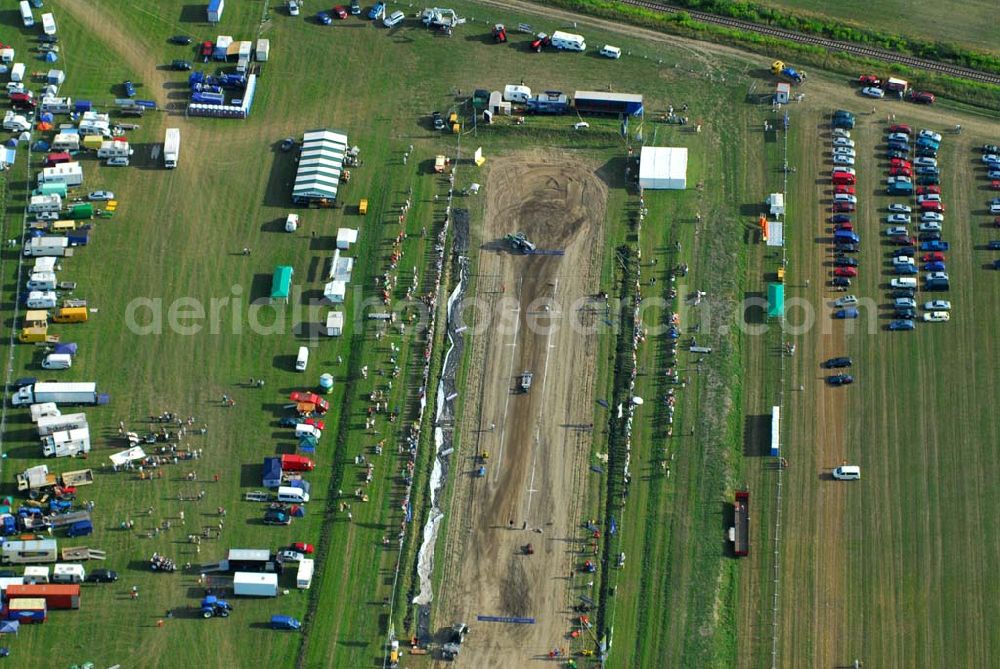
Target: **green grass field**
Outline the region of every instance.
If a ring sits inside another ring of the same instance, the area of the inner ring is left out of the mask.
[[[864,28],[875,29],[890,33],[962,45],[980,51],[996,53],[1000,49],[995,19],[996,5],[988,0],[971,0],[967,2],[956,2],[950,1],[930,3],[922,2],[916,3],[903,0],[890,0],[874,3],[852,0],[835,3],[819,3],[812,0],[772,0],[764,4],[825,16]]]
[[[586,55],[528,53],[516,32],[507,46],[493,45],[487,31],[494,20],[547,27],[555,21],[461,3],[455,9],[475,19],[447,40],[411,24],[390,33],[354,18],[327,28],[271,10],[260,31],[272,44],[251,119],[241,123],[149,113],[133,136],[135,167],[108,169],[85,157],[85,190],[112,189],[121,201],[114,219],[97,219],[90,245],[65,262],[59,279],[74,281],[96,311],[87,324],[51,328],[82,347],[72,370],[41,377],[93,381],[114,397],[110,406],[87,411],[96,448],[87,463],[101,474],[80,496],[95,501],[95,535],[68,543],[107,550],[109,566],[123,574],[117,585],[86,586],[80,612],[58,612],[9,643],[16,659],[46,657],[47,667],[94,659],[100,666],[253,666],[264,656],[275,666],[381,667],[388,623],[405,635],[415,553],[423,518],[430,453],[425,435],[415,471],[415,523],[403,549],[401,580],[392,596],[398,552],[381,544],[399,530],[403,459],[395,454],[401,428],[415,409],[424,342],[415,336],[397,337],[401,374],[389,397],[405,420],[380,423],[378,436],[363,430],[370,391],[385,387],[390,350],[357,311],[364,300],[377,297],[374,279],[385,270],[399,226],[395,215],[412,187],[397,300],[414,265],[426,291],[432,268],[431,236],[442,219],[445,183],[427,168],[436,153],[455,151],[455,138],[430,132],[427,113],[459,106],[471,90],[524,80],[535,88],[640,90],[647,97],[646,141],[691,147],[688,192],[649,194],[642,237],[643,273],[662,285],[673,262],[692,265],[684,290],[704,290],[724,314],[746,290],[756,291],[763,266],[757,249],[746,247],[749,212],[773,186],[773,167],[761,158],[758,108],[743,104],[747,63],[580,26],[592,44],[615,42],[627,51],[618,63]],[[923,657],[985,659],[996,649],[996,585],[986,568],[996,560],[996,531],[979,505],[996,483],[986,459],[998,437],[986,405],[995,395],[995,351],[976,325],[997,310],[998,289],[981,267],[986,231],[973,226],[957,245],[960,317],[939,329],[852,342],[860,370],[881,364],[876,393],[866,393],[867,380],[849,392],[851,455],[864,455],[873,436],[884,451],[862,460],[866,478],[844,502],[843,583],[847,588],[842,630],[871,664],[920,664]],[[711,342],[717,351],[698,366],[685,353],[681,364],[692,379],[680,402],[675,436],[669,441],[659,412],[666,341],[656,337],[641,348],[637,393],[648,400],[637,421],[632,496],[620,521],[627,568],[608,577],[618,590],[610,610],[615,660],[629,666],[761,666],[770,654],[765,577],[771,472],[741,457],[742,418],[771,402],[767,350],[732,331]],[[202,23],[202,8],[175,0],[119,11],[95,1],[54,3],[68,95],[109,104],[125,77],[139,83],[139,96],[177,104],[185,95],[184,77],[156,66],[190,53],[164,42],[170,34],[256,38],[264,3],[233,3],[218,30]],[[229,547],[280,547],[294,540],[319,544],[319,569],[311,591],[297,591],[288,576],[278,600],[238,601],[232,618],[206,621],[197,617],[197,572],[150,574],[145,562],[153,550],[193,564],[221,559]],[[336,377],[307,516],[288,528],[264,527],[260,505],[239,501],[245,491],[260,489],[261,458],[296,448],[289,431],[276,427],[290,390],[313,386],[322,370]],[[796,455],[783,518],[812,544],[783,543],[782,656],[793,666],[811,666],[829,637],[809,625],[817,597],[799,597],[793,583],[816,582],[818,489],[814,474],[829,463]],[[255,315],[275,333],[254,332],[245,305],[267,293],[275,264],[292,264],[303,302],[320,294],[337,229],[361,228],[344,338],[317,342],[306,375],[291,372],[296,348],[309,341],[299,323],[319,323],[325,310],[262,309]],[[342,209],[304,212],[299,234],[281,233],[295,165],[277,142],[315,127],[342,128],[361,149],[364,164],[342,190]],[[107,455],[125,446],[116,436],[119,420],[143,432],[147,416],[166,410],[194,416],[209,432],[185,440],[204,454],[195,464],[166,467],[163,480],[103,470]],[[487,156],[546,146],[607,159],[623,155],[615,120],[592,121],[591,134],[574,134],[564,119],[530,119],[526,128],[483,128],[462,138],[463,155],[481,144]],[[134,299],[162,300],[163,312],[180,296],[205,304],[226,298],[217,328],[139,336],[126,327],[127,305]],[[725,557],[721,510],[733,487],[745,481],[759,491],[752,560],[739,564]],[[15,475],[40,455],[24,411],[7,410],[2,481],[11,494]],[[28,154],[22,150],[7,178],[3,240],[20,236]],[[628,220],[638,199],[617,188],[609,193],[607,248],[636,241]],[[2,261],[5,336],[10,333],[19,278],[17,249],[4,249]],[[180,167],[163,171],[149,151],[175,123],[183,129]],[[699,135],[651,121],[668,107],[684,104],[706,125]],[[794,264],[810,268],[818,287],[820,249],[810,236],[793,238]],[[788,428],[794,444],[814,439],[816,400],[811,398]],[[273,612],[306,617],[307,638],[268,631],[265,622]],[[377,464],[367,505],[350,498],[364,470],[353,462],[363,452]],[[28,345],[16,345],[11,376],[37,375],[39,354]],[[984,195],[953,173],[954,208],[978,208]],[[189,544],[186,534],[218,523],[217,506],[228,509],[222,539]],[[10,10],[0,16],[20,56],[32,43]],[[604,339],[595,395],[606,396],[614,339]],[[810,178],[795,185],[798,211],[813,212],[819,189]],[[946,365],[956,335],[964,352],[980,351],[973,386],[966,358]],[[594,476],[584,510],[602,509],[603,488]],[[455,186],[485,179],[463,162]],[[796,135],[802,177],[812,144]],[[936,378],[953,391],[929,395],[921,388]],[[967,159],[973,137],[963,136],[953,159]],[[353,505],[353,522],[338,507],[337,490]],[[146,532],[168,518],[174,527],[150,539]],[[367,217],[357,216],[354,206],[364,196],[372,203]],[[611,251],[604,256],[604,279],[616,275]],[[927,499],[917,524],[903,515]],[[48,462],[57,472],[77,468],[81,462]],[[266,380],[265,389],[246,388],[250,376]],[[655,326],[666,314],[653,308],[646,319]],[[811,345],[804,341],[798,362],[806,366]],[[960,435],[939,414],[962,420]],[[974,601],[977,620],[956,606]],[[877,249],[870,245],[864,262],[876,266]],[[472,202],[473,227],[482,219],[481,206]],[[660,462],[670,456],[671,477],[662,476]],[[373,457],[373,446],[384,437],[387,451]],[[177,500],[205,490],[201,503]],[[222,407],[222,393],[235,398],[236,407]],[[973,564],[950,570],[965,555]]]

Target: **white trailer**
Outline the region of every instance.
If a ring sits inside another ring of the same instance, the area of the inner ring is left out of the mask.
[[[22,132],[30,130],[31,126],[27,119],[24,115],[17,114],[12,110],[8,110],[5,115],[3,121],[3,129],[15,132]]]
[[[314,571],[314,560],[309,558],[304,558],[299,562],[296,579],[296,584],[298,589],[310,589]]]
[[[22,0],[19,4],[21,17],[24,27],[33,27],[35,22],[33,16],[29,2],[26,0]]]
[[[49,402],[44,402],[31,405],[30,410],[31,420],[36,423],[40,420],[44,418],[56,417],[61,416],[61,412],[55,403]]]
[[[568,33],[560,31],[555,31],[551,36],[551,43],[554,48],[581,52],[586,50],[586,45],[584,37],[580,35]]]
[[[164,150],[164,163],[166,168],[175,168],[178,164],[180,144],[180,128],[167,128],[165,133]]]
[[[55,20],[52,13],[45,13],[41,15],[44,35],[55,35],[57,31]]]
[[[38,177],[38,184],[51,183],[62,183],[68,186],[80,186],[83,182],[83,172],[82,167],[79,162],[70,162],[51,167],[43,168]]]
[[[87,416],[83,413],[70,414],[39,418],[37,422],[37,426],[39,437],[43,437],[48,436],[56,432],[87,427]]]
[[[24,63],[17,62],[12,65],[10,72],[10,80],[13,82],[20,82],[23,80],[25,72],[25,67]]]
[[[532,97],[532,92],[530,87],[521,85],[506,85],[502,96],[503,100],[522,104],[526,104],[528,100]]]
[[[277,596],[278,590],[278,575],[274,573],[240,572],[235,572],[233,580],[233,591],[235,596],[268,597],[273,597]]]
[[[72,99],[69,97],[64,97],[44,96],[41,102],[40,111],[56,114],[68,114],[73,110],[72,105]]]
[[[29,213],[58,212],[62,210],[62,197],[57,194],[49,194],[47,195],[39,195],[31,197],[27,208]]]
[[[266,62],[269,58],[269,39],[261,38],[256,41],[255,57],[258,62]]]
[[[53,583],[83,583],[86,577],[85,569],[82,564],[68,563],[57,563],[53,568],[51,579]]]
[[[19,388],[11,397],[12,406],[25,406],[42,402],[53,402],[57,404],[98,404],[106,402],[107,397],[97,392],[96,383],[92,382],[41,382]]]
[[[50,581],[50,568],[46,566],[25,566],[23,576],[21,580],[23,584],[48,584]]]
[[[84,454],[89,453],[91,449],[89,426],[65,431],[59,431],[42,438],[42,452],[44,457],[73,457]]]
[[[56,151],[74,151],[79,150],[80,142],[80,137],[78,133],[58,133],[53,140],[52,149]]]
[[[57,541],[51,538],[50,540],[15,541],[4,541],[0,547],[0,560],[6,564],[54,563],[58,560]]]
[[[64,257],[73,255],[73,250],[69,243],[68,237],[35,237],[30,239],[29,243],[25,247],[23,252],[25,256],[32,257]]]
[[[97,153],[98,158],[127,157],[132,156],[134,152],[127,141],[103,141]]]

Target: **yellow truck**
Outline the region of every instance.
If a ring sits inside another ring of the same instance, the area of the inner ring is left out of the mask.
[[[84,307],[63,307],[58,309],[51,319],[56,323],[80,323],[88,321],[88,310]]]
[[[48,323],[48,311],[41,309],[30,309],[25,312],[24,324],[25,328],[34,327],[45,327]]]
[[[368,199],[361,199],[359,204],[358,211],[359,215],[366,215],[368,210]]]

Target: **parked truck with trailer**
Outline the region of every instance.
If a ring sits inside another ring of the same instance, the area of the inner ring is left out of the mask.
[[[165,133],[164,150],[164,162],[166,168],[175,168],[178,162],[180,145],[180,128],[167,128]]]
[[[58,405],[104,405],[110,400],[108,395],[97,392],[96,382],[39,382],[19,388],[11,397],[12,406],[28,406],[32,404],[44,402],[52,402]]]

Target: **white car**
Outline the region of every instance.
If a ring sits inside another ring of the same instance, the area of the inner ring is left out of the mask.
[[[848,138],[844,137],[835,137],[833,140],[833,146],[844,146],[853,148],[855,145],[854,141]]]
[[[851,134],[849,130],[842,128],[834,128],[831,134],[835,137],[850,138]]]
[[[888,206],[888,209],[890,212],[903,213],[909,214],[912,211],[910,206],[903,204],[897,203],[893,203]]]
[[[924,309],[930,311],[950,311],[951,307],[950,301],[946,300],[935,300],[924,303]]]
[[[936,272],[930,272],[925,276],[925,280],[930,281],[942,281],[947,282],[949,281],[949,277],[947,273],[942,271]]]
[[[1000,155],[994,154],[984,154],[981,159],[984,164],[1000,162]]]
[[[922,157],[916,157],[913,161],[913,166],[932,166],[936,167],[938,163],[936,158],[928,157],[920,156]]]
[[[908,143],[909,141],[909,136],[904,133],[890,133],[888,136],[888,141],[892,142],[893,141]]]
[[[895,226],[890,228],[886,229],[885,234],[890,237],[895,236],[910,236],[907,228],[903,226]]]
[[[990,213],[993,214],[1000,214],[1000,203],[991,203],[990,206]]]
[[[106,164],[109,166],[129,166],[129,159],[126,157],[112,157],[107,160]]]
[[[833,155],[833,163],[840,165],[854,165],[855,161],[854,157],[850,156],[842,155]]]
[[[914,265],[915,261],[913,257],[907,256],[898,256],[893,258],[893,266],[897,266]]]
[[[919,137],[924,137],[930,139],[935,142],[939,143],[942,141],[942,137],[940,134],[927,129],[921,129],[918,134]]]
[[[397,10],[383,20],[385,27],[390,28],[395,26],[402,22],[405,18],[404,12]]]
[[[943,229],[941,223],[937,222],[927,221],[929,222],[923,222],[919,224],[918,229],[921,232],[939,232]]]
[[[580,129],[589,128],[589,123],[585,121],[581,121],[574,124],[574,129]]]
[[[835,146],[832,150],[832,154],[842,154],[854,156],[856,155],[854,148],[843,146]]]
[[[832,475],[834,479],[841,480],[861,480],[861,471],[859,466],[853,465],[842,465],[832,470]]]
[[[303,560],[304,556],[301,552],[290,550],[283,550],[277,553],[276,558],[279,562],[299,562]]]
[[[935,311],[931,312],[925,312],[922,319],[926,322],[946,322],[950,320],[950,314],[945,311]]]
[[[928,194],[918,195],[917,200],[918,204],[925,202],[942,202],[941,195],[938,193],[926,193]]]
[[[833,303],[835,307],[841,307],[852,306],[858,304],[858,298],[854,295],[846,295],[837,299]]]
[[[95,191],[88,194],[88,199],[92,201],[109,201],[115,199],[115,194],[110,191],[105,191]]]
[[[915,309],[917,305],[914,298],[906,297],[902,297],[894,299],[893,306],[898,309],[909,308]]]
[[[942,214],[935,212],[924,212],[921,216],[920,220],[923,222],[931,222],[944,223],[944,217]]]
[[[857,205],[857,196],[852,194],[846,193],[839,193],[834,195],[834,202],[845,202]]]
[[[879,88],[875,87],[866,87],[861,90],[862,95],[873,98],[883,98],[885,94],[883,90]]]
[[[911,217],[907,214],[898,213],[896,214],[890,214],[886,219],[886,223],[891,224],[909,224],[911,221]]]

